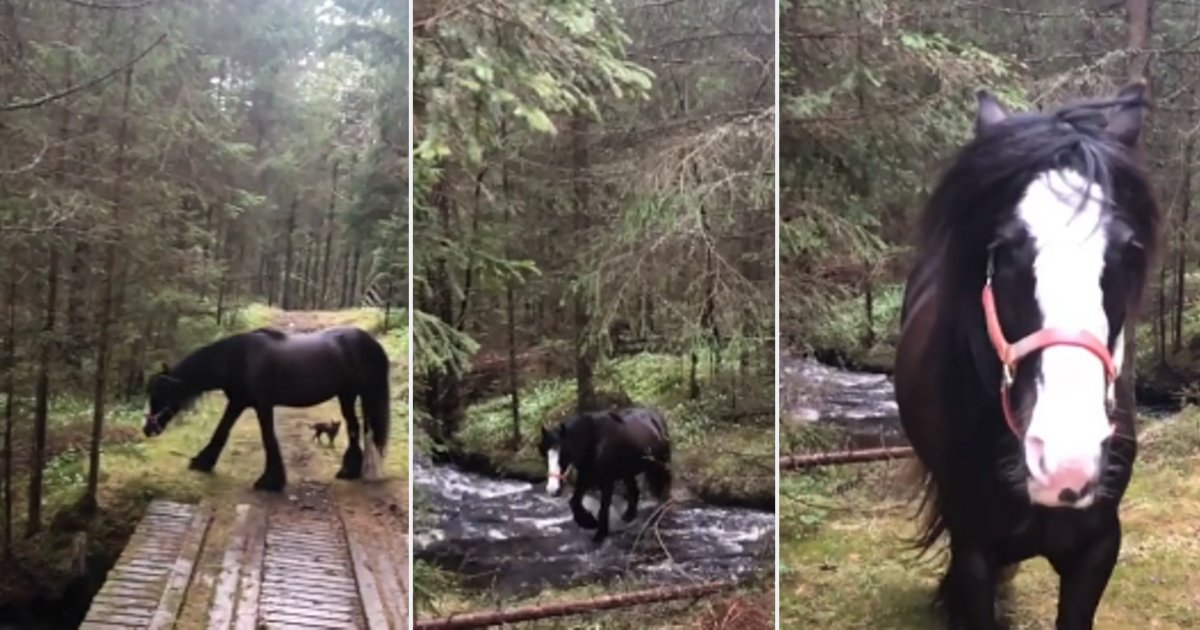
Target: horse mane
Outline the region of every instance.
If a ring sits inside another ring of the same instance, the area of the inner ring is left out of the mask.
[[[155,378],[167,378],[181,385],[187,394],[180,402],[178,413],[189,409],[203,393],[213,387],[208,387],[214,373],[223,370],[223,356],[228,348],[242,335],[233,335],[208,344],[193,351],[173,365],[166,373],[158,374]]]
[[[928,200],[918,222],[916,255],[902,307],[901,322],[906,322],[917,301],[936,296],[936,315],[947,338],[958,337],[945,351],[989,347],[978,297],[983,285],[989,249],[1011,220],[1012,212],[1035,177],[1050,170],[1071,169],[1102,191],[1107,211],[1130,227],[1143,251],[1130,296],[1130,313],[1137,309],[1149,264],[1157,250],[1158,209],[1138,150],[1125,145],[1107,130],[1109,107],[1145,105],[1141,95],[1077,102],[1048,113],[1018,113],[977,132],[974,138],[958,151]],[[921,498],[918,509],[925,521],[914,543],[923,553],[929,550],[947,529],[934,475],[918,462],[913,471],[920,479]],[[979,361],[979,355],[974,358],[982,383],[1000,378]],[[981,431],[963,431],[947,439],[958,439]],[[948,358],[941,355],[939,370],[948,365]]]
[[[283,340],[287,338],[288,334],[274,327],[266,326],[268,327],[261,327],[252,331],[251,334],[262,334],[277,340]]]

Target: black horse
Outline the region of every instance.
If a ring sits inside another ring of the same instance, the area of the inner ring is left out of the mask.
[[[1146,275],[1157,241],[1158,211],[1137,147],[1145,101],[1143,86],[1133,84],[1111,100],[1074,104],[1052,113],[1009,114],[988,93],[980,91],[975,137],[961,150],[937,186],[923,214],[917,260],[907,282],[894,378],[902,425],[924,469],[926,524],[919,542],[926,550],[947,533],[951,555],[937,595],[953,628],[994,628],[996,590],[1025,559],[1045,556],[1060,576],[1057,628],[1089,628],[1117,560],[1121,539],[1118,505],[1131,478],[1136,451],[1132,378],[1122,364],[1132,354],[1136,316]]]
[[[281,491],[286,484],[286,475],[274,426],[273,407],[311,407],[337,397],[348,426],[349,442],[337,477],[342,479],[377,478],[388,437],[390,417],[389,360],[382,346],[367,332],[350,326],[292,335],[268,328],[234,335],[200,348],[148,381],[150,410],[145,419],[144,434],[149,437],[162,433],[173,417],[190,406],[204,392],[221,389],[229,401],[209,444],[191,460],[190,469],[209,472],[214,468],[235,421],[245,409],[254,409],[259,421],[266,458],[265,471],[253,486],[258,490]],[[354,403],[361,398],[365,420],[366,456],[359,442],[360,431]]]
[[[629,408],[617,411],[587,412],[572,416],[553,429],[543,428],[539,448],[548,465],[547,492],[553,496],[560,496],[564,477],[572,466],[577,474],[570,505],[576,524],[586,529],[596,529],[595,542],[601,543],[608,534],[608,516],[616,482],[624,481],[628,504],[621,518],[627,523],[636,517],[639,494],[636,476],[644,473],[651,494],[661,501],[668,497],[672,478],[670,469],[671,447],[664,418],[657,412],[642,408]],[[598,518],[592,516],[582,505],[584,493],[593,488],[599,488],[601,496]]]

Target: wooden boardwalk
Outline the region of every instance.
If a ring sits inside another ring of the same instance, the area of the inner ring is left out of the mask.
[[[407,561],[396,555],[403,544],[390,544],[366,533],[350,535],[336,510],[295,512],[245,504],[237,506],[224,549],[214,550],[220,559],[218,573],[201,578],[196,568],[212,518],[210,511],[198,506],[159,501],[153,502],[92,605],[82,628],[172,628],[192,582],[202,579],[212,584],[205,627],[211,630],[254,630],[284,628],[391,630],[407,627]],[[398,543],[403,543],[404,532],[394,532]]]

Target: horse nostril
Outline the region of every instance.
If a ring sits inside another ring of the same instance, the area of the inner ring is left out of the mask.
[[[1059,494],[1059,499],[1062,503],[1069,504],[1074,504],[1086,498],[1093,490],[1095,486],[1095,482],[1087,482],[1082,488],[1077,491],[1069,488],[1061,490]]]

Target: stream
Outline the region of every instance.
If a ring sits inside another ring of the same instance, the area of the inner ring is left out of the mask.
[[[640,500],[638,517],[628,525],[618,518],[625,505],[619,486],[611,510],[609,538],[599,547],[592,542],[593,531],[581,529],[573,522],[568,504],[569,490],[556,498],[547,495],[542,484],[496,479],[466,472],[449,465],[436,465],[417,455],[413,462],[414,491],[419,505],[413,547],[415,556],[459,574],[467,585],[500,595],[528,596],[550,587],[565,587],[602,582],[624,577],[639,579],[661,585],[690,583],[704,580],[739,579],[770,566],[774,561],[774,513],[745,509],[719,508],[692,501],[680,502],[660,520],[657,527],[647,527],[658,506],[651,497]],[[589,495],[584,504],[594,515],[598,510],[598,498]]]

